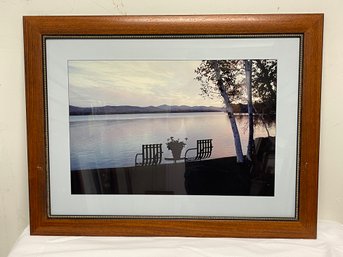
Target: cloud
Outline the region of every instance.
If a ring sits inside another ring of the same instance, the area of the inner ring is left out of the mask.
[[[142,106],[167,104],[184,105],[221,105],[221,101],[211,101],[200,96],[200,85],[194,79],[194,71],[201,61],[71,61],[68,63],[69,75],[69,86],[70,104],[78,106],[120,105],[135,105]]]

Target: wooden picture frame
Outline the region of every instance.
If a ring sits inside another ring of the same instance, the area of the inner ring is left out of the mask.
[[[323,14],[285,14],[283,15],[214,15],[192,16],[81,16],[77,17],[31,16],[24,17],[25,62],[27,115],[28,159],[30,206],[30,230],[32,235],[75,235],[116,236],[183,236],[206,237],[253,237],[276,238],[316,238],[319,146],[320,112],[323,18]],[[296,179],[294,193],[294,217],[264,216],[254,217],[235,215],[222,216],[210,215],[206,216],[197,214],[189,216],[181,215],[133,215],[129,213],[117,215],[103,215],[91,214],[83,215],[72,213],[54,215],[51,211],[51,207],[54,203],[50,197],[54,192],[50,186],[56,175],[50,173],[52,159],[55,154],[49,133],[52,126],[48,118],[50,104],[48,95],[49,91],[47,68],[48,61],[46,43],[50,39],[77,39],[82,40],[98,38],[105,39],[158,39],[220,39],[225,37],[238,39],[261,38],[299,38],[299,44],[298,95],[296,100],[298,104],[296,121],[297,137],[293,148],[297,149],[294,175]]]

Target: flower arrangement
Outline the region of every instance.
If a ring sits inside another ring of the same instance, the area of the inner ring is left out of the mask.
[[[171,137],[167,139],[167,143],[166,143],[168,151],[169,150],[176,149],[181,149],[179,148],[183,149],[183,148],[186,144],[185,142],[181,141],[179,140],[181,139],[174,139],[174,137]],[[185,138],[185,140],[186,142],[188,138]]]
[[[174,137],[171,137],[167,139],[167,144],[166,142],[167,148],[167,149],[172,151],[173,158],[177,160],[181,158],[181,154],[182,150],[186,144],[185,142],[181,141],[179,140],[181,139],[174,139]],[[187,141],[187,138],[185,138],[185,141]]]

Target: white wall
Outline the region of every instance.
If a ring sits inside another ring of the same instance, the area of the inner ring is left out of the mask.
[[[319,219],[330,219],[343,222],[343,160],[341,147],[343,143],[343,135],[338,132],[343,131],[343,115],[340,114],[343,103],[340,96],[343,95],[343,16],[341,12],[343,8],[343,1],[339,0],[326,1],[318,0],[273,0],[269,1],[257,0],[252,1],[246,0],[185,0],[164,1],[158,0],[65,0],[52,1],[44,0],[0,0],[0,256],[6,256],[19,234],[28,223],[28,200],[25,113],[24,76],[22,22],[22,15],[80,15],[171,14],[208,14],[231,13],[287,13],[320,12],[325,13],[324,54],[323,70],[322,111],[319,204]]]

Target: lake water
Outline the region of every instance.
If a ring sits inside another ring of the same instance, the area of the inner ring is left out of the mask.
[[[172,157],[171,151],[167,149],[166,143],[168,138],[172,137],[187,142],[182,154],[189,148],[196,147],[196,140],[201,139],[213,139],[213,150],[211,158],[217,158],[231,156],[236,156],[235,151],[230,123],[227,114],[218,112],[211,112],[207,113],[169,113],[147,114],[127,114],[105,115],[75,116],[70,116],[70,134],[71,170],[102,168],[128,167],[135,165],[135,155],[141,152],[141,148],[142,144],[155,144],[162,143],[163,151],[163,157]],[[241,138],[243,153],[246,153],[248,137],[248,131],[247,116],[237,120]],[[254,138],[268,136],[266,131],[262,126],[255,128]],[[271,135],[275,136],[275,128],[273,127],[268,129]],[[187,137],[187,141],[183,140]]]

